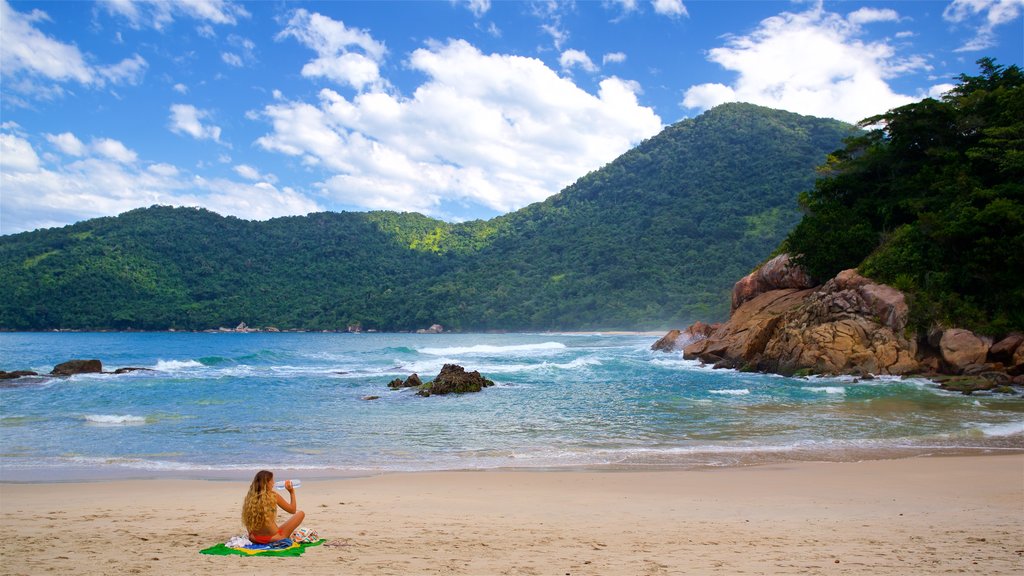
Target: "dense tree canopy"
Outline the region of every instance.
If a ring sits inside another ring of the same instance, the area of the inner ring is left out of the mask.
[[[960,75],[959,84],[941,100],[926,99],[862,121],[871,130],[848,141],[845,148],[830,156],[823,170],[828,174],[799,199],[807,214],[787,238],[786,246],[818,278],[828,278],[843,269],[857,267],[866,275],[912,293],[912,314],[918,329],[937,323],[965,326],[995,334],[1024,327],[1024,76],[1018,66],[1004,67],[982,58],[978,76]]]
[[[770,254],[801,217],[795,197],[814,183],[816,166],[854,130],[847,124],[743,104],[728,104],[678,123],[543,202],[492,220],[452,224],[419,215],[389,212],[316,214],[252,222],[191,208],[152,207],[63,227],[0,237],[0,329],[96,328],[199,329],[239,324],[310,329],[343,329],[358,322],[365,329],[409,330],[437,323],[458,330],[536,330],[660,328],[699,319],[725,319],[732,284]]]

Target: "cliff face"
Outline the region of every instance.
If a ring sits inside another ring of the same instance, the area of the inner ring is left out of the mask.
[[[733,295],[734,310],[728,321],[709,330],[688,329],[682,332],[690,341],[682,348],[684,356],[720,367],[791,375],[796,373],[874,375],[942,374],[971,376],[970,390],[984,389],[1009,384],[1024,384],[1024,336],[1011,334],[994,345],[991,340],[960,329],[937,330],[930,338],[907,334],[909,309],[903,292],[859,275],[855,270],[846,270],[819,286],[812,286],[812,280],[782,254],[735,284]],[[968,385],[958,380],[955,385]]]

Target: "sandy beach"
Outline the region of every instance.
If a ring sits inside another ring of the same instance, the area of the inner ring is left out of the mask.
[[[152,479],[94,482],[0,483],[2,520],[15,534],[0,541],[2,574],[343,574],[847,574],[1020,574],[1024,568],[1024,454],[936,457],[850,463],[803,463],[685,471],[602,472],[594,471],[489,471],[393,474],[370,477],[303,481],[298,506],[307,512],[307,524],[330,541],[297,559],[201,555],[198,551],[242,532],[237,514],[249,480],[198,480]]]

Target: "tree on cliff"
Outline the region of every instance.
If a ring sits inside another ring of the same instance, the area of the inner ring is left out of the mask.
[[[821,170],[826,176],[799,197],[806,214],[783,245],[817,278],[828,279],[843,269],[859,267],[862,273],[908,292],[913,297],[912,318],[919,329],[937,320],[993,333],[1024,329],[1024,75],[1018,66],[1004,67],[987,58],[979,60],[979,76],[959,75],[959,83],[940,100],[930,98],[861,121],[868,132],[848,140],[845,148],[830,155]]]

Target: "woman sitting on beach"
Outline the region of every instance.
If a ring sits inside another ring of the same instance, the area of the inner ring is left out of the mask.
[[[290,502],[286,502],[284,498],[274,490],[274,479],[272,471],[261,470],[255,475],[244,501],[242,513],[242,520],[249,533],[247,538],[254,543],[265,544],[290,537],[303,521],[305,512],[297,509],[295,492],[290,480],[285,482],[285,487],[290,495]],[[279,527],[276,522],[277,506],[293,515]]]

